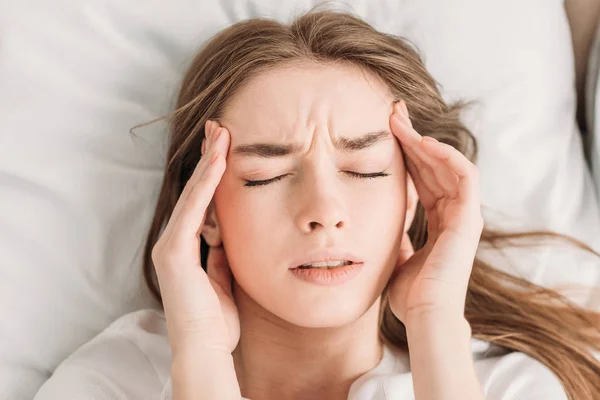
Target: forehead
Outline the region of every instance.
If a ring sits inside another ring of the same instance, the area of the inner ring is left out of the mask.
[[[230,130],[233,142],[249,142],[255,139],[277,139],[286,140],[301,138],[314,129],[327,131],[331,136],[357,136],[362,133],[388,128],[389,116],[392,110],[393,97],[385,84],[374,76],[356,67],[338,64],[330,65],[311,63],[304,63],[285,66],[263,72],[254,77],[236,93],[228,103],[223,116],[223,122]]]

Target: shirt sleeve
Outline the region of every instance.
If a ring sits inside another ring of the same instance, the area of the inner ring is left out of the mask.
[[[60,364],[48,381],[40,388],[34,400],[153,400],[171,400],[171,392],[169,376],[170,368],[170,357],[167,338],[145,329],[153,316],[137,314],[135,318],[127,317],[119,321],[77,350]],[[143,328],[139,325],[141,320]]]
[[[165,385],[161,394],[160,400],[172,400],[172,382],[170,377],[169,377],[166,384]]]
[[[475,364],[477,373],[480,378],[487,400],[569,400],[561,381],[555,373],[539,361],[521,352],[513,352],[502,356],[479,360]]]

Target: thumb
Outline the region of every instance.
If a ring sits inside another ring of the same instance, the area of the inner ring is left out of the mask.
[[[218,284],[224,292],[231,297],[232,289],[232,274],[225,251],[223,246],[219,246],[217,247],[210,247],[208,252],[207,263],[207,274],[211,281],[211,284]]]

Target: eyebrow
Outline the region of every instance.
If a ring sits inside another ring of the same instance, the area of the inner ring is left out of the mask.
[[[245,157],[278,158],[299,153],[302,149],[302,145],[297,143],[293,144],[259,143],[245,144],[236,146],[232,151],[233,154],[239,155]],[[354,138],[341,137],[334,139],[334,147],[339,150],[346,153],[359,151],[370,147],[386,139],[392,135],[390,131],[384,130],[379,131],[370,132]]]

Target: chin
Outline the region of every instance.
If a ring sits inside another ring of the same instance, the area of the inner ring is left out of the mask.
[[[322,286],[307,287],[305,283],[299,284],[287,285],[280,282],[271,282],[265,285],[251,285],[257,281],[250,281],[247,290],[243,289],[243,284],[236,285],[242,298],[255,309],[255,313],[262,314],[269,319],[265,312],[284,323],[303,328],[334,328],[350,325],[365,317],[378,320],[381,295],[383,288],[378,287],[379,282],[375,280],[359,279],[347,285],[326,287]]]
[[[315,302],[306,301],[280,302],[280,306],[275,309],[269,310],[275,315],[291,324],[305,328],[332,328],[345,326],[355,322],[365,315],[372,305],[365,299],[358,299],[357,296],[349,296],[344,302],[337,299],[328,299]]]

